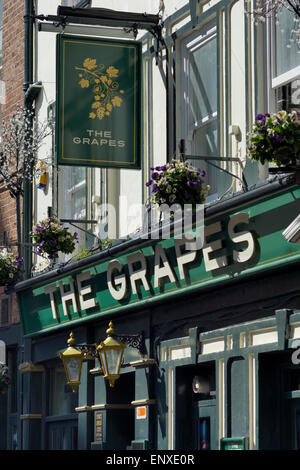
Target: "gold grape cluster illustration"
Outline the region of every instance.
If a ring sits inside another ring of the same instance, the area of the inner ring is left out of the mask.
[[[76,66],[74,68],[78,71],[79,79],[78,85],[82,88],[90,88],[93,93],[93,102],[91,106],[92,110],[89,114],[89,118],[102,120],[105,116],[109,116],[113,109],[121,106],[123,101],[122,97],[118,95],[125,93],[124,90],[119,90],[119,83],[114,79],[118,78],[119,70],[111,65],[106,69],[104,64],[97,65],[96,59],[86,58],[83,62],[82,67]]]

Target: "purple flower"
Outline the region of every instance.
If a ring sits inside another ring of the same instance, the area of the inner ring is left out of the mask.
[[[203,169],[201,172],[202,177],[205,177],[206,175],[206,173]]]
[[[158,191],[159,188],[157,184],[154,184],[152,190],[154,192]]]
[[[157,172],[153,172],[151,176],[153,180],[155,180],[159,179],[159,174]]]
[[[38,233],[45,231],[47,229],[43,226],[41,226],[37,225],[35,228]]]
[[[146,186],[149,187],[152,183],[154,181],[150,180],[147,182],[146,181]]]
[[[45,242],[44,240],[38,244],[39,248],[42,248]]]
[[[283,136],[279,134],[280,135],[276,135],[275,139],[277,142],[281,142],[283,140]]]
[[[76,232],[75,231],[73,237],[77,239],[78,237],[78,233]]]
[[[168,168],[166,167],[168,166],[164,165],[160,167],[161,171],[164,171]]]
[[[255,119],[257,120],[261,120],[265,119],[265,116],[262,114],[258,114]]]
[[[49,243],[51,247],[55,247],[57,244],[55,240],[49,240]]]

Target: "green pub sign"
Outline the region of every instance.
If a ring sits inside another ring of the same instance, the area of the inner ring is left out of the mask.
[[[141,95],[140,84],[141,44],[134,41],[121,41],[62,35],[57,35],[57,118],[56,125],[57,147],[57,164],[66,165],[127,168],[134,169],[140,168],[140,117]]]
[[[244,278],[292,264],[300,262],[300,249],[299,244],[287,242],[281,233],[299,212],[300,187],[283,191],[271,197],[262,198],[254,204],[250,202],[246,205],[205,220],[204,227],[204,245],[187,247],[185,237],[176,237],[171,233],[169,238],[146,239],[118,251],[116,255],[104,252],[82,267],[78,266],[46,278],[40,277],[19,283],[16,287],[24,336],[30,336],[76,324],[123,312],[132,312],[134,307],[139,309],[159,301],[173,299],[179,295],[198,294],[212,287],[216,292],[227,284],[232,283]],[[200,228],[193,233],[197,236]],[[242,288],[237,283],[237,289]]]

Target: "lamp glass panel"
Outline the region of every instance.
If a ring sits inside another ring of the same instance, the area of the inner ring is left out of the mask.
[[[79,381],[79,374],[80,370],[81,358],[67,358],[69,359],[65,359],[65,361],[66,367],[68,371],[69,379],[71,382],[76,381],[74,382]]]
[[[108,370],[109,374],[118,374],[119,372],[120,367],[120,363],[122,356],[123,350],[118,349],[108,349],[107,351],[106,349],[106,354]]]

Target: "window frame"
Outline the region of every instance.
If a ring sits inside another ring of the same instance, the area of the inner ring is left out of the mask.
[[[219,81],[218,74],[220,57],[218,35],[218,24],[217,17],[215,16],[205,23],[196,30],[192,30],[187,36],[182,39],[180,43],[181,55],[180,79],[181,83],[180,104],[182,109],[180,133],[185,142],[185,152],[190,155],[195,154],[193,151],[194,139],[194,134],[200,129],[216,121],[217,127],[217,156],[220,152],[220,110]],[[197,50],[212,40],[216,40],[216,63],[217,85],[217,93],[216,110],[200,119],[190,126],[190,107],[189,100],[190,96],[189,85],[189,54]],[[217,191],[207,195],[206,202],[212,202],[218,199],[219,195]],[[218,170],[207,163],[206,164],[214,173]],[[201,165],[201,160],[197,160],[197,164]],[[215,177],[216,182],[218,177],[216,173]],[[208,179],[207,184],[211,183]],[[218,164],[217,160],[214,165]]]
[[[284,73],[276,75],[276,49],[277,45],[276,38],[276,27],[274,18],[270,18],[267,25],[267,35],[269,44],[268,51],[270,55],[268,62],[270,63],[270,70],[271,86],[272,90],[282,86],[286,85],[295,80],[300,78],[300,64]]]
[[[189,88],[189,75],[188,70],[185,78],[185,70],[188,64],[188,53],[193,51],[215,38],[217,39],[217,27],[216,20],[213,20],[205,25],[197,31],[184,38],[181,43],[181,50],[187,51],[187,53],[182,55],[182,62],[184,65],[181,70],[181,81],[182,85],[181,102],[183,108],[181,132],[183,136],[189,136],[191,131],[193,132],[203,126],[207,124],[209,120],[215,120],[218,116],[218,102],[217,105],[217,111],[212,114],[207,115],[191,128],[189,124],[189,108],[184,101],[186,96],[190,97]],[[192,46],[188,48],[187,43]],[[216,58],[218,61],[218,53]],[[203,30],[204,34],[201,34]],[[206,36],[204,40],[202,38]]]

